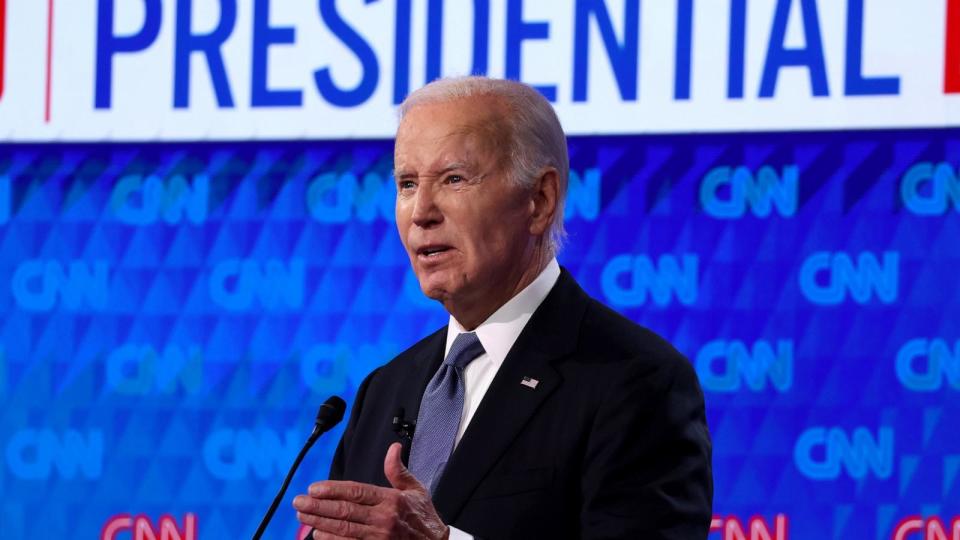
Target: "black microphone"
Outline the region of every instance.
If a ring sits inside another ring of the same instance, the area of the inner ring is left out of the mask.
[[[416,423],[405,419],[405,411],[403,407],[399,407],[392,421],[392,429],[400,439],[402,444],[401,459],[402,463],[406,466],[408,465],[410,451]]]
[[[337,396],[331,396],[319,408],[316,419],[314,429],[292,465],[280,489],[254,535],[252,540],[259,540],[273,516],[283,497],[296,470],[306,454],[319,437],[319,436],[333,427],[342,420],[346,407],[344,400]]]

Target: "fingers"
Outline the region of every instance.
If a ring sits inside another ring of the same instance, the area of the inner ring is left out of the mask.
[[[299,522],[316,529],[314,538],[361,538],[378,537],[401,538],[425,536],[429,538],[443,538],[446,528],[433,506],[429,494],[400,461],[401,445],[395,444],[388,449],[384,463],[385,473],[394,488],[389,488],[348,481],[324,481],[311,484],[306,495],[300,495],[294,498],[293,503]]]
[[[355,540],[348,537],[344,537],[333,534],[320,531],[315,531],[312,538],[315,540]]]
[[[401,515],[409,515],[413,512],[401,510],[398,506],[400,500],[399,491],[391,490],[395,495],[376,505],[366,505],[344,500],[320,499],[307,495],[300,495],[294,498],[293,505],[297,510],[297,519],[303,524],[316,529],[315,538],[328,538],[327,533],[335,538],[340,537],[370,538],[377,537],[407,537],[414,530],[412,526],[402,521]]]
[[[364,524],[312,515],[301,512],[297,512],[297,519],[302,523],[314,528],[313,538],[317,540],[322,539],[359,538],[365,538],[376,536],[377,531],[372,527]]]
[[[360,538],[372,536],[372,529],[368,524],[373,519],[372,512],[373,507],[344,500],[338,500],[318,499],[310,496],[301,495],[294,498],[293,505],[297,510],[297,519],[303,524],[315,528],[314,538]]]
[[[300,495],[294,498],[293,505],[297,511],[297,519],[302,523],[317,529],[316,537],[319,533],[335,535],[332,537],[354,537],[359,538],[372,536],[374,524],[380,521],[376,513],[377,505],[382,502],[385,488],[356,482],[340,481],[324,481],[312,484],[308,490],[309,495]]]
[[[336,535],[329,533],[319,531],[315,531],[312,538],[315,540],[353,540],[353,539]]]
[[[354,538],[341,536],[336,534],[320,530],[315,529],[311,536],[307,536],[304,540],[354,540]]]
[[[402,445],[399,443],[393,443],[388,449],[384,462],[384,472],[387,479],[395,489],[404,490],[415,490],[426,491],[425,489],[409,470],[404,466],[401,459]]]
[[[344,500],[333,500],[319,499],[301,495],[294,498],[293,507],[303,514],[362,523],[369,523],[373,507]]]
[[[343,500],[365,505],[374,505],[380,503],[383,499],[383,488],[377,486],[349,481],[323,481],[311,484],[308,489],[309,495],[314,498],[321,499]]]

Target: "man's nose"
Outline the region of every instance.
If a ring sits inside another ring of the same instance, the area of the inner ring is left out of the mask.
[[[432,187],[429,183],[423,183],[417,191],[414,202],[412,217],[413,223],[419,227],[424,228],[428,228],[442,222],[443,216],[436,197]]]

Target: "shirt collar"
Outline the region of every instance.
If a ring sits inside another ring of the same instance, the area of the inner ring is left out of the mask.
[[[498,309],[474,330],[490,360],[498,365],[502,362],[534,312],[548,295],[560,276],[560,268],[556,258],[553,258],[535,280]],[[458,334],[466,332],[455,318],[450,315],[445,351],[445,357]]]

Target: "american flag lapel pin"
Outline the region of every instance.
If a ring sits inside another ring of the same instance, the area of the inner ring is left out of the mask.
[[[526,376],[524,376],[521,381],[521,385],[523,385],[532,389],[535,389],[539,383],[539,380]]]

